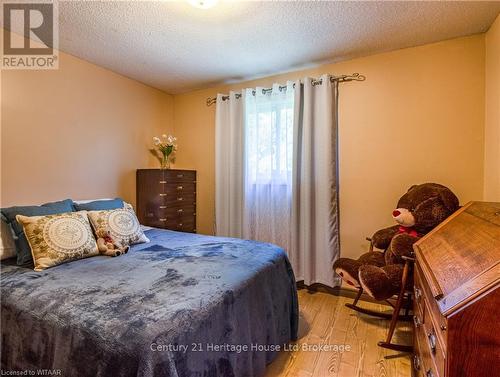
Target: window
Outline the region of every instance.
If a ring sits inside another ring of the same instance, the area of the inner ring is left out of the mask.
[[[262,93],[262,90],[257,90],[255,96],[250,93],[246,96],[245,110],[245,176],[247,184],[268,184],[272,183],[287,184],[291,181],[293,154],[293,126],[294,104],[293,87],[287,90],[277,87],[272,92]]]

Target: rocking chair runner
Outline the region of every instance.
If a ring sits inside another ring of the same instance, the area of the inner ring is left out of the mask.
[[[385,300],[393,309],[393,313],[384,313],[360,307],[357,304],[363,293],[363,289],[360,287],[353,303],[348,303],[344,306],[361,313],[384,319],[390,319],[391,321],[386,341],[377,342],[380,347],[403,352],[412,352],[412,346],[400,345],[392,343],[392,338],[398,321],[413,321],[413,315],[409,315],[412,307],[412,291],[406,290],[406,285],[409,277],[412,272],[414,260],[413,258],[403,257],[405,261],[401,284],[401,289],[399,293],[396,297],[396,302],[394,305],[390,300]],[[373,251],[373,244],[370,238],[366,239],[371,242],[369,252]],[[404,306],[404,314],[399,313]]]

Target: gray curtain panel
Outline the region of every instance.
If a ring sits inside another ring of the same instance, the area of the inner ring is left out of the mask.
[[[294,154],[292,228],[292,247],[289,254],[297,280],[303,280],[306,285],[321,283],[332,287],[340,285],[340,279],[333,276],[332,263],[339,258],[340,251],[339,236],[338,171],[337,141],[338,123],[338,82],[330,82],[330,76],[324,74],[319,85],[313,85],[313,79],[307,78],[295,84],[294,141],[295,143]]]

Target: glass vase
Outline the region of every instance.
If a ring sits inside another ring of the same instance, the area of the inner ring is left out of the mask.
[[[164,156],[162,160],[161,161],[161,169],[170,169],[170,160],[168,156]]]

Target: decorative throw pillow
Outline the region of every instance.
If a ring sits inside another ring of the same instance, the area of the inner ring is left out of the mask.
[[[17,221],[23,226],[25,234],[31,249],[35,267],[35,271],[41,271],[47,268],[71,261],[93,256],[100,254],[85,211],[80,211],[53,215],[28,217],[21,215],[16,216]]]
[[[6,219],[8,224],[10,224],[15,234],[15,240],[17,252],[17,265],[28,265],[33,263],[32,254],[21,224],[16,221],[16,215],[31,216],[40,216],[65,213],[74,211],[71,198],[61,201],[46,203],[39,206],[17,206],[1,209],[2,214]]]
[[[11,226],[2,218],[0,221],[1,226],[0,249],[0,260],[8,259],[16,256],[16,249],[15,244],[14,233]]]
[[[141,243],[150,242],[143,232],[133,209],[129,204],[125,204],[126,207],[112,210],[90,211],[89,210],[88,215],[95,232],[98,237],[102,234],[108,234],[118,245],[123,246]]]
[[[73,201],[73,205],[76,211],[86,210],[87,211],[108,210],[122,208],[124,207],[124,201],[120,198],[116,198],[114,199],[102,199],[87,201]]]

